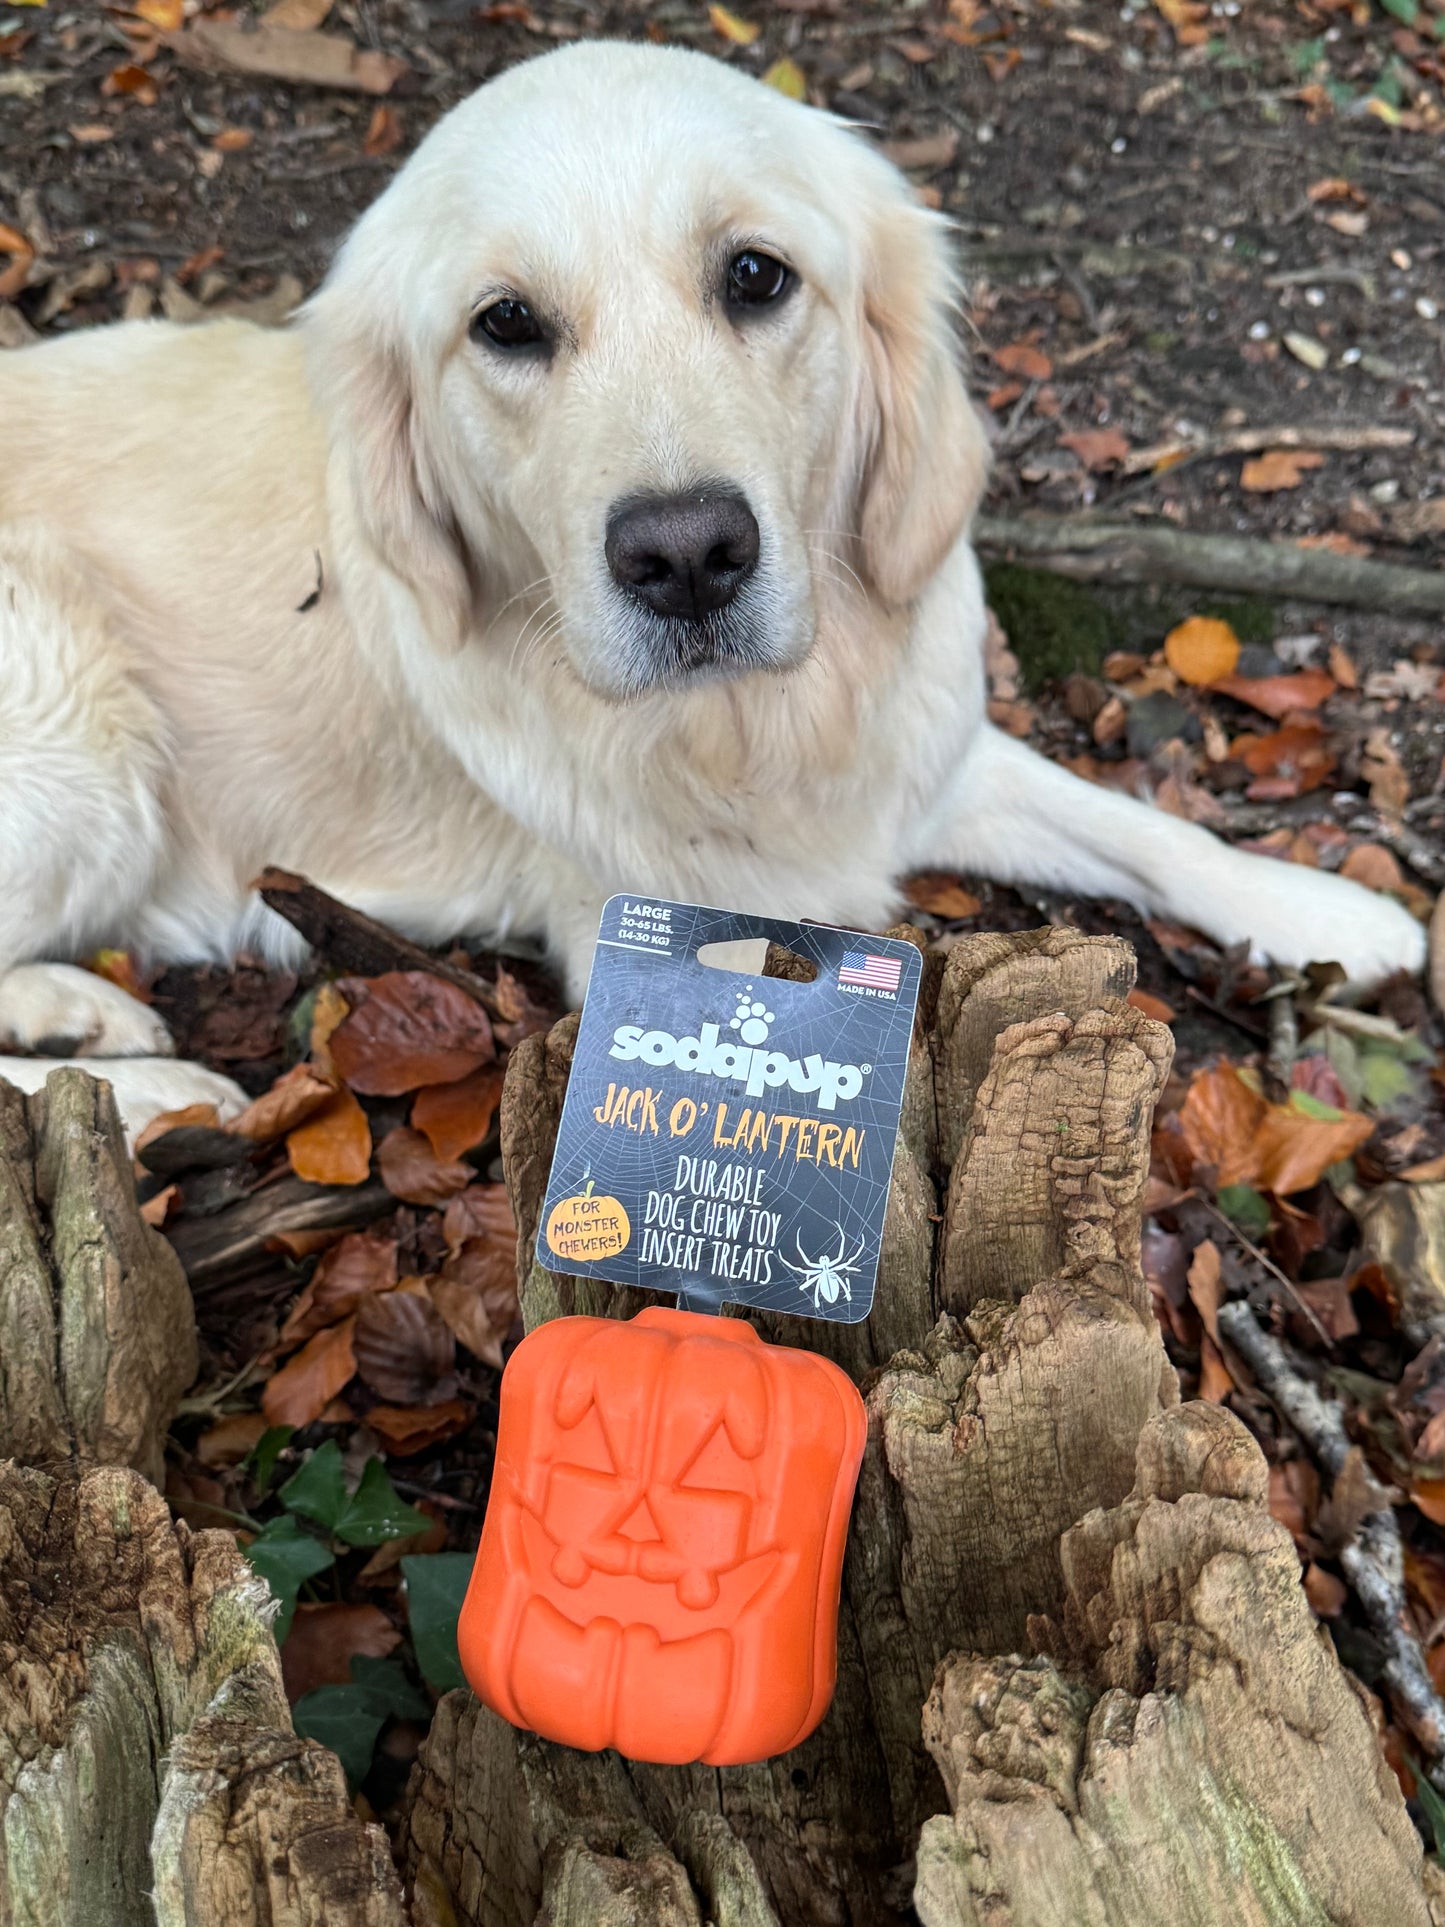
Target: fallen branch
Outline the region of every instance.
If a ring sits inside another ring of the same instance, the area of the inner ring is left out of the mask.
[[[348,906],[304,878],[270,866],[255,881],[254,886],[267,906],[291,924],[325,960],[347,971],[365,977],[396,971],[426,971],[462,990],[499,1021],[509,1022],[517,1015],[500,1004],[495,985],[467,969],[438,958],[376,920]]]
[[[1133,450],[1122,462],[1119,470],[1125,477],[1145,473],[1167,462],[1171,470],[1187,462],[1236,454],[1248,454],[1273,449],[1294,449],[1356,452],[1401,449],[1412,445],[1416,438],[1414,430],[1403,427],[1376,427],[1354,428],[1319,424],[1312,427],[1247,427],[1225,433],[1197,438],[1178,438]]]
[[[980,551],[994,557],[1026,557],[1042,567],[1076,579],[1135,583],[1169,581],[1193,586],[1406,614],[1445,613],[1445,572],[1423,570],[1254,538],[1190,533],[1156,526],[1139,527],[1095,521],[1086,517],[1029,515],[1020,517],[979,516],[972,537]]]
[[[1393,1510],[1387,1504],[1367,1516],[1339,1552],[1340,1563],[1386,1653],[1384,1676],[1401,1716],[1425,1755],[1425,1771],[1435,1789],[1445,1793],[1445,1704],[1435,1690],[1421,1647],[1406,1617],[1401,1536]],[[1239,1300],[1219,1310],[1218,1325],[1223,1338],[1245,1359],[1258,1384],[1332,1480],[1339,1477],[1350,1449],[1340,1406],[1327,1400],[1292,1366],[1284,1346],[1260,1328],[1248,1306]]]
[[[397,1200],[378,1179],[355,1186],[321,1186],[288,1175],[212,1215],[180,1218],[166,1230],[195,1295],[212,1294],[255,1269],[275,1262],[265,1247],[278,1233],[361,1228],[395,1208]]]

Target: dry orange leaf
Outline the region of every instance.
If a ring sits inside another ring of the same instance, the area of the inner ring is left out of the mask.
[[[1240,486],[1248,492],[1274,492],[1296,488],[1302,480],[1304,472],[1322,467],[1325,457],[1318,452],[1306,450],[1280,449],[1268,451],[1255,458],[1245,461],[1241,469]]]
[[[228,1124],[227,1129],[232,1133],[257,1142],[265,1142],[283,1136],[314,1116],[331,1102],[337,1091],[336,1079],[325,1076],[310,1064],[302,1063],[292,1068]]]
[[[1033,344],[1019,340],[991,351],[994,362],[1006,374],[1021,376],[1027,380],[1048,380],[1053,372],[1053,365],[1049,357]]]
[[[66,131],[77,144],[86,145],[107,142],[115,138],[115,128],[105,123],[81,123],[68,125]]]
[[[744,19],[718,4],[711,4],[708,8],[708,17],[716,32],[733,44],[744,46],[750,45],[758,39],[762,30],[760,26]]]
[[[1222,1269],[1219,1250],[1212,1240],[1206,1239],[1195,1248],[1190,1260],[1187,1277],[1188,1292],[1207,1334],[1218,1345],[1217,1315],[1223,1294]]]
[[[362,152],[369,157],[379,157],[393,152],[401,143],[404,137],[403,123],[395,108],[383,103],[374,108],[363,142]]]
[[[504,1076],[500,1066],[488,1065],[453,1083],[428,1086],[418,1092],[411,1111],[411,1125],[426,1137],[437,1159],[448,1163],[482,1142],[490,1130],[500,1099]]]
[[[156,83],[152,75],[144,68],[132,62],[117,68],[107,75],[100,86],[102,95],[111,97],[121,95],[134,97],[143,105],[153,105],[157,97]]]
[[[1254,777],[1245,794],[1252,800],[1280,800],[1298,795],[1323,783],[1335,769],[1335,758],[1322,725],[1317,719],[1305,720],[1295,716],[1280,729],[1267,735],[1247,735],[1236,738],[1229,747],[1231,756],[1244,764]]]
[[[103,948],[85,960],[85,967],[123,990],[138,1001],[148,1005],[152,1003],[153,998],[132,954],[127,949]]]
[[[1221,1404],[1234,1389],[1233,1381],[1218,1346],[1207,1332],[1201,1335],[1200,1356],[1200,1374],[1198,1396],[1206,1402]]]
[[[361,1184],[369,1175],[372,1143],[367,1115],[349,1088],[337,1091],[325,1107],[289,1134],[286,1141],[289,1162],[295,1175],[309,1182],[343,1185]]]
[[[1307,198],[1314,203],[1354,202],[1362,205],[1367,197],[1344,177],[1322,177],[1307,187]]]
[[[427,1139],[420,1131],[402,1126],[389,1132],[378,1147],[378,1170],[384,1184],[393,1195],[409,1203],[435,1206],[444,1204],[469,1185],[476,1174],[471,1168],[461,1163],[439,1159]]]
[[[932,915],[951,920],[969,918],[981,909],[981,900],[965,889],[955,877],[942,872],[923,872],[910,877],[904,885],[904,895],[911,905]]]
[[[0,301],[9,301],[22,291],[26,284],[29,271],[35,257],[35,250],[25,234],[0,221],[0,254],[10,256],[10,264],[0,274]]]
[[[221,129],[212,139],[211,144],[212,148],[221,153],[230,153],[243,151],[251,145],[254,139],[252,130],[236,126],[229,126]]]
[[[1336,691],[1335,680],[1325,670],[1305,668],[1289,674],[1258,678],[1227,675],[1216,679],[1212,685],[1213,690],[1245,703],[1277,721],[1293,712],[1314,709]]]
[[[985,399],[985,404],[992,411],[997,412],[1017,401],[1024,394],[1024,384],[1017,380],[1010,380],[989,391]]]
[[[1156,1021],[1168,1024],[1173,1022],[1177,1014],[1172,1006],[1163,999],[1137,987],[1129,992],[1127,1002],[1146,1016]]]
[[[314,1422],[355,1374],[356,1362],[353,1346],[356,1318],[355,1314],[316,1333],[304,1347],[266,1383],[261,1408],[269,1426],[287,1425],[298,1428]]]
[[[1411,1500],[1422,1513],[1435,1524],[1445,1526],[1445,1479],[1415,1480],[1411,1485],[1409,1495]]]
[[[180,1200],[180,1187],[178,1183],[171,1183],[147,1199],[139,1208],[143,1221],[155,1229],[162,1229],[170,1217],[172,1209]]]
[[[134,0],[132,12],[162,33],[178,32],[184,24],[184,0]]]
[[[153,1142],[174,1129],[196,1127],[211,1129],[220,1128],[218,1109],[213,1103],[202,1102],[155,1115],[142,1129],[135,1139],[134,1148],[136,1156]]]
[[[1196,1073],[1178,1115],[1179,1128],[1195,1165],[1214,1168],[1218,1186],[1249,1183],[1282,1196],[1312,1187],[1330,1165],[1349,1156],[1370,1136],[1374,1123],[1366,1116],[1346,1111],[1337,1119],[1319,1118],[1288,1105],[1271,1104],[1230,1065],[1224,1064]]]
[[[1164,651],[1167,664],[1181,680],[1192,686],[1206,686],[1232,674],[1238,661],[1241,646],[1229,623],[1216,618],[1197,616],[1187,619],[1170,631],[1165,640]]]
[[[1398,861],[1388,849],[1376,843],[1365,842],[1355,846],[1347,855],[1340,867],[1340,874],[1373,890],[1400,892],[1405,889],[1405,880]]]
[[[1130,452],[1130,442],[1118,429],[1106,427],[1066,434],[1059,437],[1059,445],[1075,453],[1090,472],[1101,472],[1122,462]]]

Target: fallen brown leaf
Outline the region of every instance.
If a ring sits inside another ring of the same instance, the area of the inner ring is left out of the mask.
[[[382,1440],[390,1454],[403,1457],[425,1450],[465,1430],[474,1416],[473,1408],[460,1398],[451,1398],[432,1406],[408,1407],[383,1404],[372,1407],[366,1414],[366,1423]],[[391,1542],[407,1552],[438,1550],[445,1542],[445,1527],[438,1525],[428,1534],[417,1534],[412,1540]],[[373,1558],[359,1576],[364,1580],[382,1570]],[[434,1547],[423,1542],[434,1535],[438,1542]]]
[[[1363,205],[1366,198],[1362,191],[1343,177],[1322,177],[1309,185],[1306,191],[1308,199],[1315,204],[1326,203],[1352,202]]]
[[[287,1350],[355,1310],[368,1294],[390,1291],[397,1284],[397,1245],[395,1239],[373,1231],[350,1233],[323,1253],[310,1280],[294,1303],[276,1341],[277,1351]]]
[[[143,67],[133,63],[127,63],[111,71],[102,81],[100,91],[105,97],[132,96],[142,105],[153,105],[158,97],[156,83],[152,75]]]
[[[1244,462],[1241,470],[1240,485],[1247,492],[1276,492],[1295,488],[1302,482],[1304,472],[1322,467],[1325,457],[1317,451],[1288,449],[1276,449]]]
[[[990,351],[995,364],[1006,374],[1021,376],[1027,380],[1047,380],[1053,374],[1053,365],[1049,357],[1033,344],[1025,341],[1018,341]]]
[[[310,1064],[302,1063],[288,1071],[226,1126],[231,1133],[262,1144],[283,1136],[316,1115],[332,1102],[337,1093],[336,1080],[323,1074]]]
[[[465,1241],[448,1259],[440,1274],[428,1280],[430,1295],[451,1331],[473,1354],[500,1371],[503,1361],[501,1346],[518,1313],[515,1253],[503,1241],[474,1237]]]
[[[181,31],[167,35],[167,43],[181,63],[208,71],[229,71],[252,74],[294,84],[385,95],[408,68],[405,62],[374,50],[360,50],[347,36],[261,25],[249,30],[238,21],[197,17]]]
[[[455,1342],[451,1331],[424,1288],[416,1291],[404,1289],[363,1299],[355,1316],[354,1348],[357,1374],[388,1403],[409,1407],[450,1398],[455,1386]]]
[[[1206,686],[1233,674],[1240,652],[1239,640],[1228,623],[1215,618],[1195,616],[1188,619],[1171,630],[1165,639],[1164,652],[1168,667],[1183,681],[1193,686]]]
[[[719,35],[733,44],[744,46],[750,45],[759,38],[762,30],[760,26],[744,19],[717,3],[708,6],[708,17],[714,29]]]
[[[370,158],[384,156],[396,150],[402,143],[404,132],[400,115],[389,104],[381,103],[374,109],[363,141],[362,152]]]
[[[1213,1241],[1206,1239],[1197,1246],[1191,1256],[1188,1273],[1188,1291],[1208,1335],[1217,1347],[1219,1339],[1217,1317],[1223,1294],[1222,1271],[1220,1253]]]
[[[1398,861],[1388,849],[1376,843],[1365,842],[1357,845],[1351,850],[1340,867],[1340,874],[1373,890],[1400,892],[1405,889],[1405,880]]]
[[[348,1088],[337,1091],[325,1107],[289,1134],[286,1140],[288,1159],[296,1176],[310,1182],[340,1185],[361,1184],[370,1173],[371,1135],[366,1113]]]
[[[1348,1589],[1340,1578],[1311,1562],[1304,1573],[1303,1585],[1308,1601],[1318,1618],[1334,1618],[1339,1616],[1348,1600]]]
[[[1341,688],[1353,690],[1359,687],[1358,671],[1352,659],[1341,643],[1333,642],[1328,653],[1328,671]]]
[[[353,1315],[316,1333],[300,1351],[268,1381],[263,1391],[262,1410],[269,1426],[287,1425],[298,1428],[313,1422],[357,1372],[353,1343],[357,1316]]]
[[[300,32],[313,30],[323,24],[332,8],[333,0],[276,0],[274,4],[263,12],[260,18],[260,25]]]
[[[1108,427],[1070,433],[1059,436],[1059,445],[1072,451],[1090,472],[1102,472],[1121,463],[1130,452],[1131,445],[1127,437],[1117,429]]]
[[[210,1426],[199,1438],[194,1449],[197,1458],[208,1467],[236,1465],[249,1454],[268,1426],[264,1414],[257,1412],[242,1412],[223,1417]]]
[[[1349,1157],[1374,1130],[1371,1118],[1346,1111],[1338,1120],[1317,1117],[1288,1105],[1271,1104],[1230,1065],[1224,1064],[1196,1072],[1178,1114],[1178,1127],[1195,1165],[1213,1169],[1219,1187],[1245,1182],[1284,1196],[1313,1186],[1331,1164]]]
[[[1333,677],[1323,670],[1305,668],[1289,674],[1258,678],[1248,678],[1231,674],[1215,679],[1211,686],[1212,691],[1229,696],[1278,721],[1293,712],[1312,710],[1334,693],[1336,686]]]
[[[168,1220],[174,1207],[180,1203],[180,1187],[178,1183],[170,1183],[139,1206],[140,1214],[144,1222],[155,1229],[162,1229]]]
[[[133,12],[142,20],[164,34],[180,30],[184,20],[184,0],[133,0]]]
[[[1177,1014],[1174,1008],[1162,998],[1136,987],[1128,993],[1127,1002],[1146,1016],[1156,1021],[1168,1024],[1174,1022]]]
[[[485,1237],[502,1242],[514,1263],[517,1232],[505,1186],[499,1183],[473,1184],[447,1204],[443,1219],[443,1232],[449,1252],[456,1252],[468,1238]]]
[[[882,148],[884,155],[896,166],[902,169],[931,170],[950,165],[958,154],[960,137],[956,129],[949,127],[935,134],[917,138],[885,142]]]
[[[1368,731],[1361,761],[1361,774],[1368,785],[1371,801],[1378,809],[1397,814],[1404,809],[1410,798],[1410,782],[1397,751],[1391,742],[1389,729],[1383,726]]]
[[[375,978],[342,980],[340,988],[350,1007],[350,1014],[327,1039],[331,1060],[339,1074],[357,1091],[370,1095],[399,1095],[423,1085],[451,1082],[467,1075],[496,1056],[488,1015],[465,992],[425,971],[389,973]]]
[[[981,900],[965,889],[956,877],[940,872],[922,872],[908,878],[904,885],[904,895],[911,905],[932,915],[951,920],[969,918],[981,909]]]
[[[442,1205],[469,1185],[476,1173],[467,1165],[439,1159],[421,1131],[402,1126],[389,1132],[378,1147],[378,1171],[387,1189],[406,1202],[421,1205]]]
[[[1201,1364],[1198,1396],[1204,1401],[1219,1404],[1236,1388],[1218,1346],[1206,1331],[1201,1337],[1200,1354]]]
[[[172,1130],[196,1127],[207,1129],[221,1129],[217,1107],[211,1103],[202,1102],[155,1115],[141,1130],[135,1139],[134,1152],[138,1158],[140,1152]]]
[[[303,1695],[323,1685],[344,1685],[350,1681],[353,1657],[383,1658],[394,1650],[403,1636],[389,1618],[373,1604],[298,1603],[288,1635],[281,1649],[282,1672],[288,1700],[293,1706]]]
[[[490,1129],[500,1101],[504,1073],[497,1065],[487,1065],[452,1083],[428,1086],[419,1090],[412,1106],[410,1123],[426,1137],[437,1159],[443,1162],[454,1160],[483,1141]]]

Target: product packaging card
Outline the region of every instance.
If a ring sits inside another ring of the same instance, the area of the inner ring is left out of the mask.
[[[871,1308],[921,969],[920,952],[909,943],[812,924],[797,924],[624,893],[604,909],[538,1240],[538,1258],[550,1269],[678,1294],[687,1309],[714,1310],[726,1302],[848,1322],[861,1321]],[[816,966],[810,983],[750,974],[699,960],[700,949],[773,941]]]

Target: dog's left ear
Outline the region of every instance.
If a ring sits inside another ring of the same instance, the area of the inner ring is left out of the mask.
[[[421,607],[428,635],[445,648],[460,647],[473,613],[474,594],[464,546],[420,435],[418,401],[405,347],[387,340],[384,327],[369,332],[354,321],[361,307],[353,302],[344,281],[325,285],[303,314],[312,384],[321,401],[333,451],[346,463],[363,535],[382,563],[410,589]]]
[[[957,286],[943,222],[922,207],[891,196],[874,221],[863,295],[868,392],[864,401],[865,466],[859,525],[866,569],[883,600],[897,607],[919,594],[970,519],[983,492],[988,470],[988,446],[981,422],[965,389],[955,333]]]

